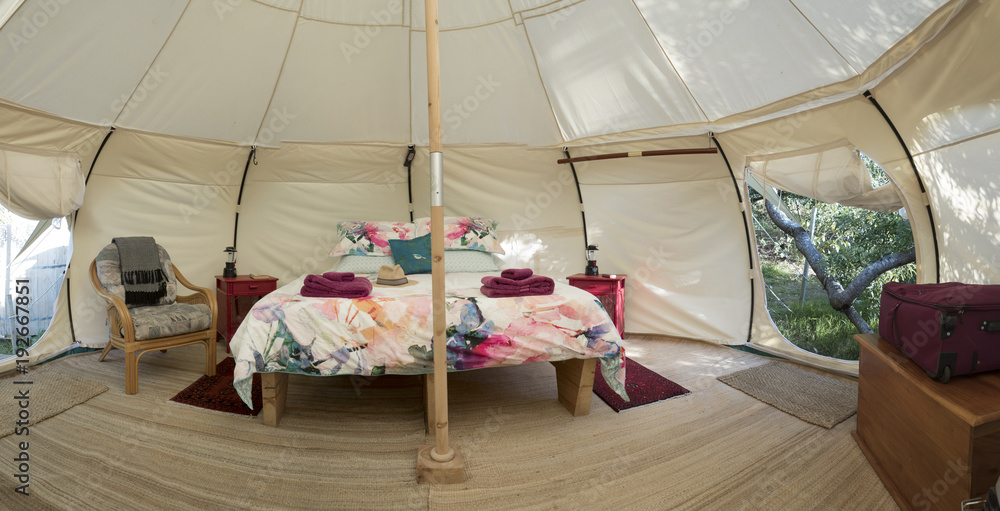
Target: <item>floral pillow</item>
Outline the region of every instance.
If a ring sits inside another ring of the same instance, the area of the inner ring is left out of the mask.
[[[444,243],[445,249],[453,250],[460,249],[475,250],[500,254],[506,254],[499,242],[497,234],[497,221],[483,217],[444,217]],[[415,236],[422,236],[431,232],[430,223],[430,218],[424,217],[415,220],[416,229]]]
[[[382,256],[391,256],[391,249],[387,240],[394,239],[413,239],[415,228],[414,223],[398,222],[392,222],[342,221],[337,224],[339,242],[330,253],[330,257],[345,255]]]

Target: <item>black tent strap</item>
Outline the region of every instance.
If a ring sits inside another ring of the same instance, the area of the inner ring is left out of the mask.
[[[111,126],[108,132],[104,138],[95,155],[87,175],[85,178],[85,187],[89,180],[89,179],[96,165],[98,159],[109,139],[116,129],[114,126]]]
[[[412,192],[412,175],[411,168],[413,160],[415,156],[415,145],[408,145],[408,152],[405,158],[403,165],[407,170],[408,207],[411,223],[414,219],[413,203]]]
[[[887,114],[869,90],[866,90],[862,95],[869,100],[878,111],[889,126],[903,150],[910,164],[917,181],[921,194],[926,196],[926,190],[919,173],[913,157],[905,141]],[[932,209],[928,201],[926,208],[929,220],[933,241],[935,260],[935,281],[939,283],[941,279],[940,270],[940,256],[935,223]]]
[[[579,201],[582,221],[583,225],[584,247],[585,251],[589,247],[589,243],[587,229],[587,225],[584,206],[584,202],[582,197],[582,193],[577,173],[573,164],[573,158],[571,158],[567,148],[564,148],[564,153],[566,156],[566,160],[570,165]],[[565,160],[559,160],[560,163]]]
[[[746,244],[750,271],[754,271],[754,260],[752,250],[753,245],[751,241],[748,214],[748,208],[744,204],[741,190],[729,161],[714,134],[710,134],[710,138],[718,149],[718,152],[722,157],[728,170],[738,198],[743,218],[743,223],[746,239]],[[747,337],[748,344],[752,338],[752,334],[755,300],[755,287],[754,278],[750,279],[750,313]]]
[[[256,146],[254,145],[248,155],[241,181],[237,200],[234,224],[233,247],[237,247],[237,239],[239,215],[239,211],[242,199],[242,195],[244,190],[246,178],[251,161],[257,166],[256,155]]]

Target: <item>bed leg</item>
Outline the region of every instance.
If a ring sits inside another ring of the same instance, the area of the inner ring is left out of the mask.
[[[596,358],[588,359],[573,359],[551,363],[556,367],[556,373],[558,389],[558,401],[574,416],[581,416],[589,414],[596,366]]]
[[[273,427],[277,426],[284,412],[287,394],[288,380],[288,373],[262,373],[262,387],[263,407],[261,413],[264,424]]]
[[[422,375],[423,391],[425,433],[432,434],[436,431],[432,425],[436,424],[435,412],[434,389],[434,373]]]

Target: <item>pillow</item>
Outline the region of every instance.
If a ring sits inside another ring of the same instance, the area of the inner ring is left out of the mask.
[[[477,250],[460,250],[455,249],[448,250],[445,256],[445,273],[473,272],[495,272],[500,270],[491,253]]]
[[[343,255],[336,267],[336,272],[348,272],[358,274],[368,274],[377,273],[383,265],[393,266],[394,264],[392,256],[373,256],[351,255]]]
[[[393,222],[342,221],[337,224],[339,242],[330,253],[330,257],[351,254],[349,255],[391,256],[391,250],[387,240],[396,239],[413,239],[415,228],[413,223]]]
[[[444,244],[446,249],[464,249],[505,254],[498,240],[497,233],[497,221],[482,217],[444,217]],[[415,220],[416,237],[431,233],[430,219],[425,217]]]
[[[395,264],[399,264],[405,274],[431,273],[431,237],[429,234],[408,240],[389,240]]]

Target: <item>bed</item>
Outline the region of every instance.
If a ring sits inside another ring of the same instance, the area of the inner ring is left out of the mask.
[[[370,296],[361,299],[309,298],[298,294],[305,276],[288,283],[257,302],[229,343],[236,362],[233,384],[243,401],[251,407],[252,374],[261,372],[264,390],[263,422],[276,426],[282,415],[289,373],[316,376],[351,375],[425,375],[424,386],[431,387],[433,379],[431,274],[408,275],[416,284],[405,287],[374,287]],[[624,346],[615,326],[597,299],[585,291],[557,282],[554,294],[490,299],[480,292],[481,278],[495,273],[448,273],[445,279],[447,319],[448,371],[461,371],[547,361],[556,366],[560,402],[575,415],[587,414],[596,366],[611,388],[625,398]],[[425,393],[429,421],[433,421],[431,396]]]

